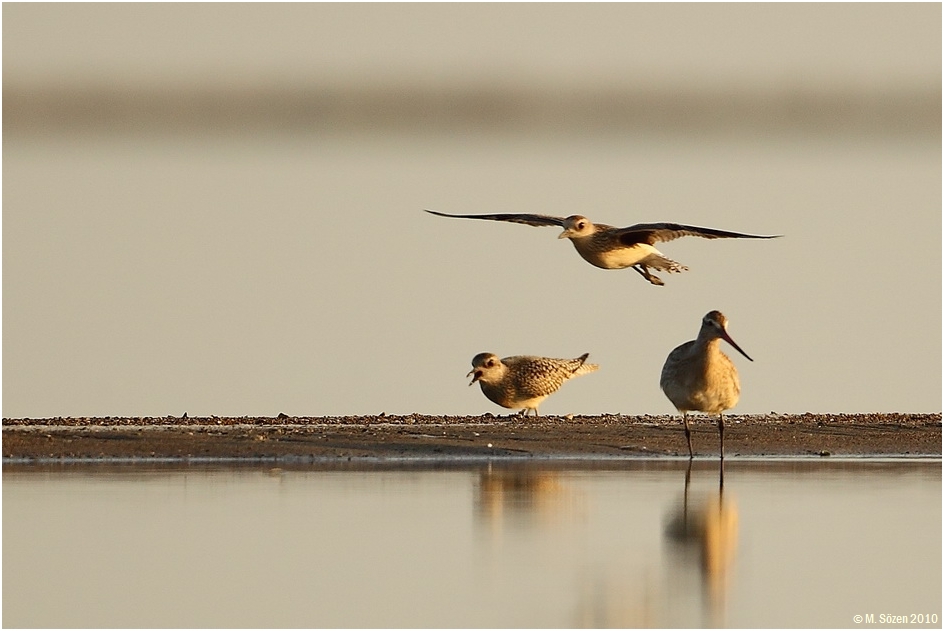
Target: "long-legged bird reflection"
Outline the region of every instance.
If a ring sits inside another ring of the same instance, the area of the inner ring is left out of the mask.
[[[690,487],[692,464],[690,459],[685,474],[683,501],[669,515],[664,535],[683,553],[682,569],[686,569],[694,561],[697,565],[703,584],[708,612],[713,619],[711,626],[725,626],[724,622],[728,589],[732,566],[737,546],[738,530],[738,510],[732,498],[724,494],[724,460],[719,461],[718,486],[716,492],[696,502],[690,501]],[[693,552],[695,557],[689,556],[687,552]]]

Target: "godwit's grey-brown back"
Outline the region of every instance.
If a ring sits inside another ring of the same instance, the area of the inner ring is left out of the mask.
[[[526,416],[531,409],[537,417],[539,404],[551,394],[558,390],[568,379],[595,371],[600,366],[585,363],[589,354],[585,354],[573,359],[561,359],[531,356],[514,356],[501,359],[491,353],[480,353],[472,359],[473,370],[466,376],[474,376],[469,385],[479,382],[482,391],[488,399],[505,408],[520,409],[522,414]]]
[[[721,458],[724,454],[724,431],[723,412],[734,407],[739,400],[740,388],[737,370],[731,359],[720,350],[720,340],[724,339],[749,360],[753,361],[734,341],[727,332],[727,319],[720,311],[712,311],[704,316],[697,338],[678,346],[668,355],[661,373],[660,386],[677,410],[682,413],[689,453],[693,456],[690,427],[687,416],[690,411],[718,414]]]
[[[580,256],[594,266],[605,269],[620,269],[631,267],[654,285],[664,285],[663,281],[650,272],[649,268],[670,272],[683,272],[688,268],[666,257],[653,246],[658,242],[670,241],[685,236],[693,236],[710,239],[729,238],[772,239],[781,235],[765,236],[719,230],[666,222],[658,223],[638,224],[624,228],[618,228],[603,224],[595,224],[582,215],[573,215],[566,218],[539,214],[503,214],[457,215],[427,210],[425,212],[444,217],[491,220],[517,223],[534,226],[556,226],[564,229],[559,238],[569,238]]]

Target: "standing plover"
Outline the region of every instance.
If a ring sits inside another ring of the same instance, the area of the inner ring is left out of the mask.
[[[482,391],[488,399],[503,407],[513,409],[521,409],[520,414],[526,416],[532,410],[538,416],[538,407],[543,400],[559,389],[564,382],[571,378],[598,370],[598,365],[585,363],[588,353],[574,359],[560,359],[531,356],[514,356],[501,359],[491,353],[480,353],[472,359],[473,370],[466,376],[473,376],[470,386],[476,382],[480,384]]]

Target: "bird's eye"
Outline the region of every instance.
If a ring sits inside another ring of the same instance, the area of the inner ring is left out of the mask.
[[[495,360],[493,359],[489,359],[486,364],[486,366],[490,368],[495,366]]]
[[[585,223],[583,222],[578,222],[577,227],[578,231],[580,231],[584,230],[585,226]]]

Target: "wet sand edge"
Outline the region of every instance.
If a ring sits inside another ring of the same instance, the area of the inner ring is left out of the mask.
[[[331,417],[290,416],[281,414],[277,417],[135,417],[3,419],[3,457],[5,462],[87,459],[300,459],[405,458],[444,459],[457,457],[499,459],[539,457],[567,458],[658,457],[687,456],[680,417],[614,415],[523,418],[512,416],[433,416],[420,414]],[[796,415],[726,415],[725,457],[814,456],[942,457],[941,414],[808,414]],[[697,456],[718,456],[718,434],[715,420],[700,416],[693,422],[693,440]]]

